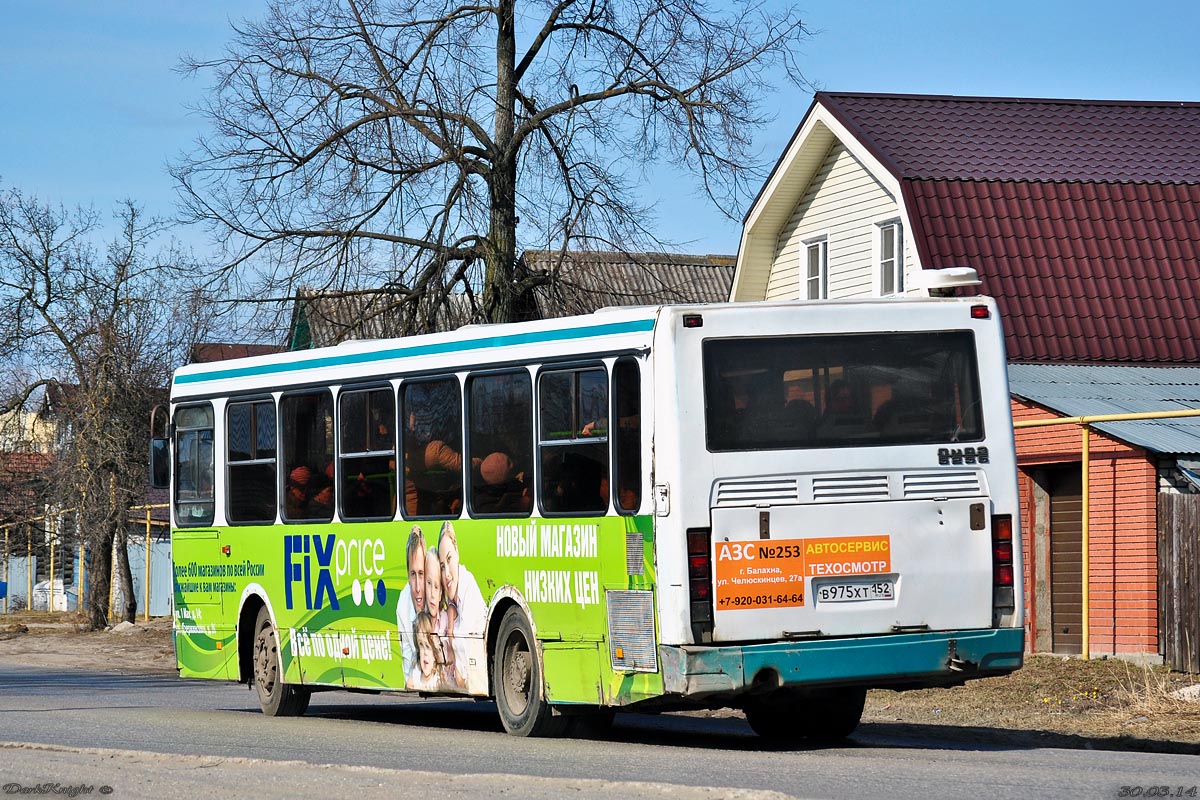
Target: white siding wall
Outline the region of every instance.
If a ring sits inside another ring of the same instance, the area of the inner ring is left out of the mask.
[[[832,298],[876,295],[874,270],[876,223],[899,212],[898,201],[839,143],[835,143],[780,234],[767,288],[766,300],[800,298],[801,254],[804,240],[819,234],[828,234],[829,294]],[[916,266],[910,231],[904,230],[906,288],[911,285],[911,277]]]

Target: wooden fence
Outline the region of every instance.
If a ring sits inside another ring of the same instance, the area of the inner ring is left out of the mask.
[[[1200,672],[1200,494],[1160,494],[1158,498],[1159,627],[1165,663],[1174,670],[1192,673]]]

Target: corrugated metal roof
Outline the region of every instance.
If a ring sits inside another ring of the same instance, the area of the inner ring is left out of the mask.
[[[815,96],[876,153],[901,178],[924,179],[1189,183],[1200,180],[1200,103],[970,97],[820,92]]]
[[[537,301],[543,317],[548,318],[593,312],[602,307],[728,301],[737,258],[730,255],[694,255],[665,253],[569,252],[526,251],[523,258],[529,270],[547,270],[555,279],[537,290]]]
[[[304,287],[298,290],[289,339],[291,349],[328,346],[351,340],[392,338],[406,335],[412,331],[427,332],[426,327],[410,319],[410,312],[401,305],[397,293],[387,290],[371,291],[331,292]],[[449,299],[449,310],[437,315],[435,330],[452,330],[471,321],[464,297],[453,294]]]
[[[1008,374],[1011,393],[1067,416],[1081,416],[1200,409],[1200,367],[1145,367],[1117,366],[1009,364]],[[1171,420],[1103,423],[1093,426],[1120,439],[1155,452],[1170,454],[1200,454],[1200,417]]]
[[[591,313],[604,307],[728,301],[735,268],[735,256],[652,253],[526,251],[522,256],[524,270],[544,270],[551,280],[534,291],[537,313],[543,319]],[[407,320],[394,292],[385,291],[329,292],[302,288],[297,297],[289,339],[293,349],[326,346],[352,339],[376,339],[402,336],[413,331],[424,332],[428,326]],[[452,330],[475,320],[465,295],[455,294],[448,297],[448,306],[435,315],[435,330]]]

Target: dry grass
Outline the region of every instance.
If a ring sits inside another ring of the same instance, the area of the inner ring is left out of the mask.
[[[869,722],[890,722],[1040,733],[1057,736],[1060,744],[1102,748],[1159,749],[1200,753],[1200,701],[1189,701],[1173,695],[1175,691],[1200,682],[1200,677],[1171,672],[1160,666],[1138,666],[1122,660],[1085,660],[1047,656],[1030,656],[1022,670],[1007,676],[972,681],[961,687],[904,692],[870,691],[863,719]]]

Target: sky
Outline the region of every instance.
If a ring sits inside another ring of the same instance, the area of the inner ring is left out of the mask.
[[[217,57],[230,37],[230,22],[256,15],[266,3],[255,0],[0,0],[0,187],[15,187],[46,202],[90,206],[106,213],[129,197],[153,214],[173,218],[177,196],[166,166],[205,131],[204,120],[188,109],[204,98],[205,81],[179,74],[179,56]],[[798,3],[814,35],[804,43],[800,57],[805,77],[815,88],[836,91],[1141,100],[1200,101],[1200,49],[1194,41],[1200,26],[1200,4],[1192,0],[1159,0],[1143,3],[1061,0],[958,1],[802,0]],[[643,196],[657,209],[659,236],[683,253],[737,253],[741,219],[730,220],[709,206],[689,177],[663,172]],[[813,91],[784,85],[763,106],[776,119],[755,138],[756,147],[770,163],[778,157],[811,103]],[[207,245],[201,230],[181,230],[178,237],[202,253]]]

